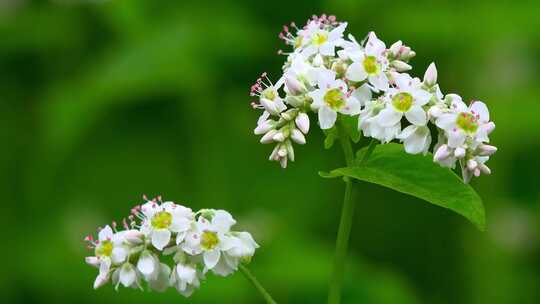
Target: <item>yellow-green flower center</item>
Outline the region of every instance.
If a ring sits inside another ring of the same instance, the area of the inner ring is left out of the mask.
[[[315,33],[312,38],[312,41],[314,45],[319,46],[325,43],[328,39],[328,33],[323,31],[322,31]]]
[[[411,108],[413,103],[413,99],[412,95],[406,92],[402,92],[397,94],[392,98],[392,104],[396,110],[402,112],[406,112]]]
[[[477,118],[472,114],[470,113],[463,112],[457,115],[456,125],[461,129],[466,132],[471,133],[475,133],[478,128]]]
[[[332,109],[334,110],[338,110],[345,105],[344,94],[340,89],[336,88],[334,89],[328,90],[324,96],[324,100],[327,105]]]
[[[268,87],[262,92],[261,97],[273,101],[276,97],[277,94],[276,93],[273,87]]]
[[[97,246],[95,250],[95,254],[97,257],[101,257],[106,256],[104,257],[109,257],[112,255],[113,247],[113,243],[109,240],[104,240]]]
[[[211,231],[204,231],[201,236],[201,247],[206,250],[211,250],[216,247],[219,242],[219,241],[218,237],[216,233]]]
[[[152,227],[158,229],[163,229],[167,228],[171,225],[172,221],[172,216],[170,213],[165,211],[162,211],[155,214],[152,219],[151,222]]]
[[[378,63],[377,62],[376,57],[372,56],[366,56],[363,62],[364,69],[366,72],[367,73],[371,75],[376,74],[378,74],[380,67]]]

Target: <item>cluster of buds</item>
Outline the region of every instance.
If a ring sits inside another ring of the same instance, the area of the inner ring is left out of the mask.
[[[94,283],[94,288],[99,288],[111,280],[116,289],[120,284],[125,287],[142,288],[141,282],[145,281],[151,290],[163,291],[170,287],[176,288],[178,292],[187,297],[191,295],[209,271],[220,276],[228,276],[237,270],[240,263],[248,263],[259,246],[248,232],[231,231],[231,227],[237,223],[228,212],[223,210],[205,209],[194,212],[188,208],[172,202],[162,202],[160,197],[149,201],[145,198],[146,203],[133,207],[128,221],[124,220],[123,231],[114,223],[99,229],[97,239],[90,235],[85,238],[95,255],[86,258],[87,263],[98,268],[99,273]],[[172,266],[161,260],[166,256],[172,256]]]
[[[350,33],[345,39],[344,32],[348,23],[336,21],[336,17],[323,15],[310,18],[304,27],[298,28],[293,22],[290,26],[285,26],[279,36],[288,45],[292,47],[292,52],[279,51],[288,57],[282,69],[284,73],[274,85],[264,73],[251,88],[251,96],[257,97],[252,106],[263,111],[254,133],[262,136],[261,143],[277,143],[269,159],[281,162],[282,167],[287,166],[287,160],[294,160],[293,143],[304,144],[309,127],[309,113],[316,113],[320,129],[333,129],[339,117],[344,115],[358,117],[358,127],[363,136],[375,138],[383,144],[396,140],[402,142],[407,153],[415,154],[428,152],[432,141],[432,129],[437,132],[439,141],[434,149],[434,161],[444,166],[454,168],[456,163],[461,164],[464,181],[468,182],[472,176],[491,173],[485,162],[497,149],[489,144],[488,134],[496,127],[489,119],[489,113],[485,104],[476,100],[467,106],[457,94],[443,94],[437,82],[437,70],[434,63],[430,64],[422,80],[405,73],[413,68],[408,62],[417,54],[400,40],[389,47],[371,31],[360,43]]]

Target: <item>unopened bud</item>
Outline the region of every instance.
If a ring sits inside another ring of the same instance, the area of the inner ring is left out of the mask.
[[[397,57],[398,55],[398,53],[402,45],[402,41],[400,40],[391,45],[389,49],[393,57]]]
[[[272,129],[275,125],[275,121],[270,120],[266,120],[257,126],[254,130],[254,134],[257,135],[261,135],[266,133]]]
[[[269,131],[261,138],[260,142],[263,144],[271,143],[273,140],[274,135],[278,132],[277,130],[273,129]]]
[[[485,129],[488,135],[489,134],[495,129],[495,124],[492,122],[490,122],[485,125]]]
[[[125,232],[125,238],[127,242],[133,245],[138,245],[142,243],[143,243],[144,234],[138,230],[133,229]]]
[[[305,88],[303,84],[294,77],[289,76],[285,76],[285,85],[289,93],[293,95],[299,95],[305,92]]]
[[[472,171],[473,170],[477,168],[478,167],[478,163],[473,159],[469,159],[467,162],[467,168]]]
[[[465,156],[466,152],[465,148],[459,147],[455,149],[454,153],[455,157],[459,158],[463,158]]]
[[[483,173],[488,175],[491,174],[491,171],[489,167],[484,164],[479,164],[478,167],[482,172]]]
[[[479,146],[478,147],[478,151],[479,155],[484,156],[488,156],[492,155],[497,151],[497,147],[490,145],[483,144]]]
[[[298,144],[300,144],[302,145],[306,143],[306,140],[304,135],[296,128],[291,131],[291,139]]]
[[[446,159],[450,156],[450,150],[447,145],[443,145],[439,147],[435,153],[434,158],[437,161],[442,161]]]
[[[289,121],[290,121],[296,117],[298,110],[296,109],[291,109],[281,114],[281,117],[286,120]]]
[[[295,120],[296,126],[299,128],[302,133],[306,134],[309,132],[310,124],[309,117],[306,113],[300,112],[297,116]]]
[[[273,136],[273,140],[277,142],[283,142],[285,139],[285,135],[283,131],[279,131]]]
[[[403,72],[408,71],[412,69],[412,66],[408,64],[403,61],[399,60],[395,60],[391,62],[391,66],[392,66],[399,72]]]
[[[294,162],[295,158],[295,155],[293,146],[291,142],[289,141],[287,141],[286,144],[287,151],[287,155],[290,160]]]
[[[95,282],[94,283],[94,289],[97,289],[107,283],[109,279],[109,275],[108,273],[106,274],[99,274],[96,278]]]
[[[436,67],[434,63],[431,63],[428,67],[424,75],[424,84],[425,84],[429,87],[431,87],[436,84],[437,80],[437,71]]]
[[[93,256],[91,257],[87,257],[85,258],[85,262],[89,265],[96,267],[99,267],[100,263],[100,262],[99,258]]]

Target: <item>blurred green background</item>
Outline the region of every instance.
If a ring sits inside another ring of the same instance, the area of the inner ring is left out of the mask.
[[[538,159],[540,148],[540,3],[536,1],[424,1],[394,2],[341,0],[327,1],[87,1],[65,0],[48,1],[0,0],[0,158],[2,194],[1,220],[4,239],[1,252],[0,297],[7,303],[262,303],[258,295],[239,273],[229,278],[210,277],[188,301],[171,289],[163,294],[123,289],[117,294],[110,285],[96,291],[91,288],[97,270],[84,264],[85,248],[81,238],[98,226],[121,218],[146,194],[177,201],[195,209],[206,207],[229,209],[239,220],[239,228],[250,230],[261,245],[250,268],[280,303],[325,303],[343,191],[342,182],[321,179],[316,172],[342,166],[340,150],[322,151],[322,132],[313,126],[306,146],[296,148],[297,160],[286,171],[266,159],[272,147],[261,145],[252,133],[258,114],[250,108],[249,87],[263,70],[276,79],[284,58],[275,53],[282,46],[277,38],[281,25],[294,20],[300,24],[312,14],[329,13],[349,22],[349,31],[361,38],[372,29],[388,44],[400,39],[417,51],[413,73],[421,77],[429,62],[436,60],[444,93],[460,93],[467,99],[485,100],[498,127],[491,139],[500,149],[489,163],[494,173],[472,183],[485,201],[489,226],[483,234],[458,215],[405,195],[371,185],[360,185],[344,293],[344,303],[466,304],[540,303],[540,163]]]

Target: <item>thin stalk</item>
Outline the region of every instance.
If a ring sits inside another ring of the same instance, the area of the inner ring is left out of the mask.
[[[250,281],[257,290],[268,304],[276,304],[276,303],[269,294],[260,283],[253,275],[244,265],[240,264],[239,268],[248,281]]]
[[[344,177],[345,185],[345,190],[344,199],[341,216],[336,243],[333,271],[332,279],[329,286],[328,303],[331,304],[339,304],[341,299],[341,289],[347,253],[355,206],[353,199],[353,187],[351,179],[347,177]],[[348,166],[352,166],[354,159],[354,155],[348,135],[342,126],[338,124],[339,137],[346,161]]]

